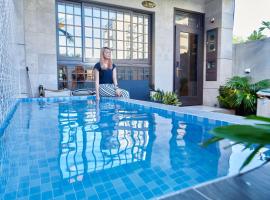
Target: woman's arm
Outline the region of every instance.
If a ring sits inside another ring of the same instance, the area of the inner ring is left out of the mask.
[[[116,68],[114,68],[113,71],[113,83],[115,87],[118,87],[117,76]]]
[[[115,92],[117,96],[121,96],[121,92],[119,88],[118,89],[117,75],[116,68],[114,68],[113,71],[113,83],[115,87]]]
[[[94,69],[95,77],[95,83],[96,95],[96,99],[99,100],[100,99],[99,94],[99,71],[96,69]]]

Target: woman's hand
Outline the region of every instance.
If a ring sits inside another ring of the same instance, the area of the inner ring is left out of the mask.
[[[121,95],[121,90],[118,88],[115,90],[116,96],[120,97]]]

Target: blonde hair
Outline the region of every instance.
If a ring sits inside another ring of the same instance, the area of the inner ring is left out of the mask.
[[[104,47],[101,49],[100,56],[100,62],[101,68],[103,68],[105,59],[104,56],[104,51],[106,50],[110,50],[110,51],[112,50],[108,47]],[[111,70],[112,69],[113,65],[112,59],[110,58],[108,62],[108,66]]]

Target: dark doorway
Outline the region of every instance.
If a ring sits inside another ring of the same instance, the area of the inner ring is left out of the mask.
[[[202,104],[203,88],[203,15],[183,12],[176,12],[175,19],[175,53],[174,76],[174,90],[180,98],[184,106],[185,105],[198,105]]]

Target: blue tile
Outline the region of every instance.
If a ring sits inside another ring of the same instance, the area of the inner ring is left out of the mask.
[[[92,181],[91,183],[90,179],[84,179],[82,183],[83,183],[83,185],[85,188],[93,186]]]
[[[52,186],[54,189],[58,189],[62,188],[62,183],[60,182],[54,182],[53,184],[52,182]]]
[[[81,182],[77,182],[73,184],[73,187],[75,191],[78,191],[83,190],[83,184]]]
[[[99,197],[96,195],[92,195],[88,197],[88,200],[97,200]]]
[[[40,193],[40,187],[38,186],[34,187],[31,187],[30,190],[30,195],[37,194],[35,193]]]
[[[153,197],[153,195],[149,190],[148,192],[144,192],[143,195],[144,197],[148,199]]]
[[[29,187],[29,182],[21,182],[19,186],[19,189],[24,189]]]
[[[111,196],[118,194],[117,193],[117,191],[113,188],[108,190],[107,189],[107,193]]]
[[[40,194],[35,194],[30,196],[29,199],[30,200],[41,200],[41,194],[39,193]]]
[[[122,197],[118,195],[117,195],[110,196],[110,199],[113,200],[120,200],[121,198]]]
[[[86,195],[84,191],[79,191],[81,192],[76,192],[76,196],[78,200],[81,199],[85,199]]]
[[[132,196],[130,194],[129,192],[125,192],[125,193],[120,194],[121,198],[126,199]]]
[[[149,190],[146,186],[142,186],[138,188],[140,192],[141,190],[142,194],[144,192],[148,192]]]
[[[164,184],[160,186],[161,190],[164,191],[169,189],[169,186],[165,184]]]
[[[27,189],[22,189],[24,190],[19,190],[17,194],[17,197],[24,197],[28,195],[29,194],[29,190]]]
[[[48,192],[43,192],[42,195],[42,200],[51,199],[53,198],[53,195],[51,191],[46,191]]]
[[[100,192],[104,192],[105,191],[105,187],[103,185],[99,185],[95,187],[96,191],[99,193]]]
[[[104,184],[104,188],[109,189],[113,187],[113,184],[111,182],[107,182],[105,183]]]
[[[141,192],[137,189],[132,189],[131,191],[130,189],[130,193],[134,196],[140,193]]]
[[[64,193],[62,189],[54,189],[53,192],[53,196],[56,197],[63,195]]]
[[[75,194],[69,194],[65,196],[66,200],[72,200],[76,199],[76,198]]]
[[[158,188],[154,188],[152,191],[152,192],[155,196],[159,196],[163,194],[163,192]]]
[[[4,195],[4,200],[11,200],[16,199],[16,192],[11,192],[13,193],[8,193]]]
[[[106,192],[102,192],[98,193],[98,196],[100,200],[105,199],[109,196],[108,195]]]

